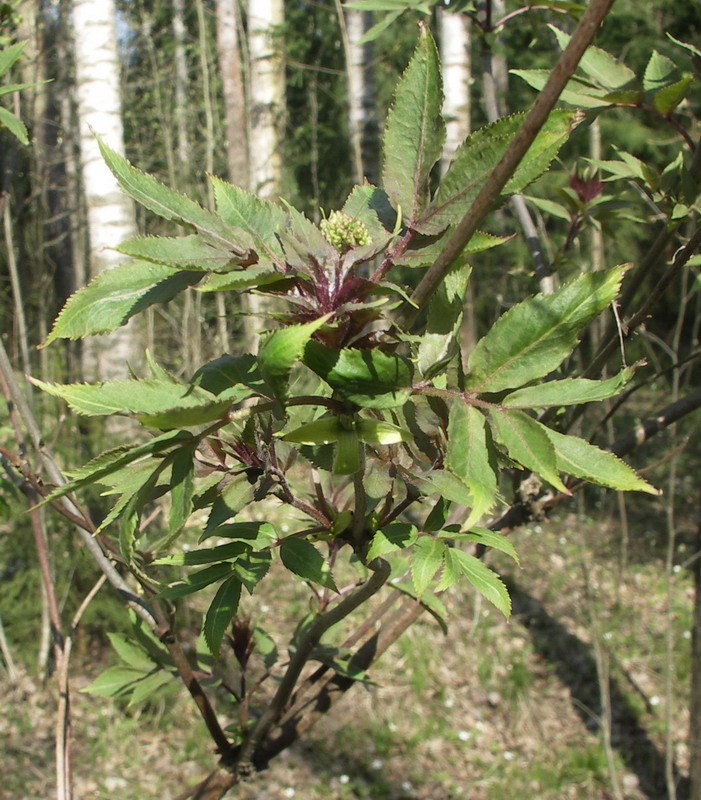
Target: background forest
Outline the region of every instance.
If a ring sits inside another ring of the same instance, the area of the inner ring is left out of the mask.
[[[341,207],[356,183],[382,184],[382,136],[393,92],[416,47],[420,20],[433,32],[440,54],[447,134],[441,158],[430,179],[437,185],[465,136],[507,115],[528,110],[586,6],[575,2],[368,0],[351,1],[213,0],[25,0],[0,4],[0,214],[0,304],[2,344],[13,369],[0,371],[6,404],[0,417],[0,747],[3,758],[0,798],[49,797],[56,793],[54,728],[61,725],[62,685],[72,689],[72,766],[75,798],[177,798],[212,768],[214,747],[186,691],[163,681],[142,698],[94,687],[98,674],[127,660],[122,644],[133,627],[118,593],[109,588],[70,518],[41,505],[27,475],[36,471],[50,486],[43,449],[68,473],[135,430],[72,413],[62,400],[37,390],[24,375],[54,384],[115,380],[144,372],[149,358],[185,381],[207,360],[250,352],[272,313],[263,295],[176,290],[111,334],[42,346],[68,296],[125,258],[116,248],[129,236],[173,234],[171,225],[128,198],[101,157],[94,134],[140,169],[213,210],[215,202],[210,175],[225,179],[265,199],[287,201],[318,225]],[[698,487],[701,299],[698,249],[700,14],[699,0],[617,0],[596,37],[600,61],[585,63],[561,97],[560,107],[583,109],[582,120],[545,173],[498,207],[479,228],[495,239],[472,255],[459,336],[466,355],[506,311],[538,291],[546,296],[577,275],[629,264],[616,312],[591,323],[564,368],[566,375],[612,378],[624,364],[640,366],[621,396],[552,414],[576,434],[622,456],[662,494],[629,494],[569,483],[569,498],[508,465],[500,488],[504,514],[492,527],[508,534],[521,564],[494,550],[485,556],[511,593],[512,615],[508,622],[470,585],[452,587],[405,632],[348,697],[266,771],[236,789],[240,798],[385,798],[411,800],[539,798],[701,799],[701,493]],[[308,612],[309,594],[273,568],[264,589],[241,608],[240,618],[257,627],[257,656]],[[205,603],[194,603],[179,620],[184,652],[194,660]],[[95,525],[107,516],[104,494],[92,486],[80,498]],[[17,380],[39,432],[18,423],[9,380]],[[422,271],[407,259],[395,269],[408,294],[419,284]],[[153,504],[148,525],[166,531],[167,502]],[[264,520],[287,532],[286,508],[274,506]]]

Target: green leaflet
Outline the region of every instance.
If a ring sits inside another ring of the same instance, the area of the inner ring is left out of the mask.
[[[157,664],[145,650],[141,646],[130,641],[123,634],[113,633],[108,633],[107,635],[113,648],[120,658],[130,667],[146,672],[150,671],[157,667]]]
[[[412,579],[414,587],[419,598],[425,593],[443,562],[444,554],[447,548],[443,542],[430,536],[420,536],[412,548]]]
[[[218,397],[237,402],[253,394],[260,393],[264,388],[264,381],[258,369],[256,358],[252,355],[246,354],[239,356],[233,356],[226,354],[200,367],[193,376],[190,383],[212,393]]]
[[[196,202],[160,183],[156,179],[132,166],[128,161],[103,143],[100,138],[96,137],[104,160],[115,176],[124,192],[143,206],[162,217],[188,227],[194,227],[201,236],[213,244],[223,246],[231,251],[233,255],[244,256],[249,244],[243,231],[233,228],[217,216],[206,210]]]
[[[262,343],[258,358],[258,363],[261,374],[276,398],[283,403],[287,399],[289,375],[292,368],[302,355],[304,349],[314,332],[320,328],[328,319],[330,315],[328,314],[307,324],[292,326],[273,332]]]
[[[255,487],[248,479],[247,475],[244,473],[225,479],[230,481],[221,489],[221,493],[214,501],[204,531],[203,539],[210,534],[220,525],[236,515],[253,499]]]
[[[577,437],[560,433],[541,425],[540,426],[553,445],[558,469],[567,474],[604,486],[621,491],[641,491],[655,496],[660,492],[638,476],[631,468],[612,453],[603,450]]]
[[[415,225],[416,230],[425,234],[438,234],[459,221],[469,209],[491,172],[498,163],[524,120],[526,114],[516,114],[502,119],[484,127],[467,138],[459,148],[429,207]],[[559,110],[552,112],[523,159],[504,189],[504,194],[518,192],[544,172],[581,118],[577,112]]]
[[[211,532],[205,532],[200,536],[199,543],[214,535],[220,538],[227,538],[247,544],[252,550],[260,550],[270,546],[277,538],[277,531],[271,523],[263,522],[242,522],[221,525]]]
[[[308,540],[297,538],[288,538],[280,545],[280,554],[282,562],[288,570],[308,581],[319,584],[333,591],[337,591],[330,569],[326,561],[315,547]]]
[[[87,416],[95,416],[117,414],[132,414],[142,416],[145,423],[160,428],[159,422],[166,418],[165,411],[193,411],[190,422],[176,421],[171,427],[207,421],[221,415],[228,407],[228,401],[219,401],[210,393],[198,387],[185,384],[179,384],[163,379],[128,379],[91,385],[85,384],[56,385],[33,379],[33,383],[47,393],[65,400],[74,411]]]
[[[677,68],[673,61],[654,50],[645,69],[643,80],[643,87],[646,92],[656,91],[675,82],[678,73]]]
[[[373,242],[385,242],[388,232],[394,229],[396,222],[396,213],[392,208],[386,193],[383,190],[367,183],[353,188],[344,205],[342,211],[352,218],[362,221],[365,225],[371,237]]]
[[[613,101],[609,99],[607,91],[603,88],[595,87],[590,82],[574,77],[569,80],[560,96],[560,101],[579,108],[600,108],[610,105]],[[537,91],[541,91],[550,77],[550,70],[544,69],[510,69],[509,72],[523,79],[526,83]]]
[[[660,90],[654,95],[652,104],[656,111],[665,116],[669,115],[679,104],[686,96],[694,81],[693,76],[687,74],[682,79],[675,83]]]
[[[138,236],[125,241],[115,249],[130,257],[166,265],[176,269],[210,272],[228,271],[237,261],[231,252],[208,244],[199,236],[195,234],[179,237]]]
[[[605,50],[595,46],[589,46],[585,52],[579,63],[579,68],[592,80],[601,86],[610,89],[620,89],[636,79],[635,73],[629,68]],[[559,46],[564,50],[569,42],[571,37],[550,23],[548,26],[557,38]]]
[[[397,266],[403,266],[411,268],[421,268],[430,266],[435,260],[453,234],[455,228],[450,228],[439,236],[425,237],[417,237],[412,246],[395,259],[393,263]],[[498,246],[510,240],[513,236],[495,236],[478,230],[472,237],[462,252],[463,257],[472,254],[481,252]]]
[[[206,613],[203,626],[203,633],[209,650],[215,657],[219,656],[222,638],[238,609],[241,593],[242,584],[235,575],[222,582]]]
[[[457,333],[462,319],[464,299],[471,271],[469,266],[459,260],[451,269],[431,299],[429,305],[426,332],[421,336],[418,351],[418,367],[423,377],[428,379],[444,371],[450,361],[459,351],[459,339]]]
[[[496,474],[490,462],[485,419],[480,411],[461,402],[454,402],[450,407],[445,465],[467,485],[471,496],[471,512],[465,524],[468,528],[491,510],[496,502],[498,490]]]
[[[145,676],[132,687],[131,692],[131,697],[127,706],[130,707],[142,702],[160,688],[172,682],[173,678],[170,673],[161,669]]]
[[[250,550],[250,545],[246,542],[235,541],[211,548],[205,548],[173,554],[155,560],[153,565],[166,566],[196,566],[211,563],[218,563],[228,560],[237,559]]]
[[[558,476],[555,452],[550,440],[542,426],[523,412],[518,410],[504,410],[492,409],[490,413],[491,426],[496,440],[505,447],[510,458],[527,469],[541,476],[561,492],[569,493],[567,489]]]
[[[383,141],[384,164],[383,173],[383,184],[394,208],[401,208],[407,223],[412,227],[422,214],[429,200],[429,179],[432,168],[439,159],[445,137],[445,124],[441,115],[443,97],[440,67],[436,45],[428,29],[425,25],[421,30],[418,46],[396,89],[393,104],[387,117]]]
[[[112,697],[127,693],[134,687],[136,683],[145,677],[145,671],[126,666],[116,666],[107,669],[103,672],[88,686],[79,691],[103,697]]]
[[[184,526],[193,510],[194,478],[195,473],[194,446],[186,446],[178,450],[174,456],[172,462],[170,489],[171,506],[168,519],[168,529],[171,536],[178,533]]]
[[[53,328],[41,346],[45,346],[59,338],[76,339],[91,335],[110,332],[127,322],[129,318],[154,304],[168,302],[178,294],[202,279],[202,272],[176,271],[171,267],[144,261],[136,261],[117,266],[102,273],[69,297],[54,323]]]
[[[519,564],[519,558],[511,542],[503,535],[485,528],[476,527],[471,529],[467,532],[444,530],[438,532],[438,538],[459,541],[471,542],[487,546],[504,553],[511,557],[515,561]]]
[[[369,562],[380,556],[403,549],[410,546],[417,540],[418,534],[416,526],[408,523],[396,523],[391,523],[376,531],[366,557]]]
[[[7,128],[23,145],[29,145],[28,131],[23,121],[3,107],[0,107],[0,126]]]
[[[209,585],[220,580],[227,578],[235,574],[233,564],[227,562],[215,564],[204,569],[189,575],[183,580],[173,584],[160,592],[157,596],[161,600],[169,599],[173,599],[197,592]]]
[[[180,442],[193,438],[189,432],[177,430],[168,432],[135,447],[122,446],[109,450],[94,458],[82,467],[71,472],[72,480],[52,492],[44,502],[52,501],[68,494],[91,483],[97,483],[106,477],[131,464],[142,458],[154,455]]]
[[[464,577],[490,602],[508,619],[511,613],[511,603],[508,591],[497,574],[485,566],[483,562],[471,555],[451,547],[445,551],[445,571],[446,581],[453,580],[456,575],[460,575]],[[436,590],[447,588],[442,577]]]
[[[260,258],[275,264],[284,272],[285,266],[277,234],[286,228],[288,223],[288,216],[283,209],[268,200],[262,199],[234,185],[210,175],[210,180],[213,186],[218,213],[224,221],[246,232]]]
[[[21,41],[3,48],[0,52],[0,78],[18,61],[28,43],[27,41]]]
[[[310,341],[304,349],[303,362],[330,385],[344,399],[366,408],[385,409],[403,405],[410,395],[413,371],[409,360],[396,356],[387,355],[376,349],[364,350],[354,349],[332,350],[315,341]]]
[[[626,267],[618,266],[607,272],[586,273],[574,279],[550,295],[538,295],[523,301],[500,317],[485,336],[478,343],[469,358],[467,388],[481,393],[496,392],[533,382],[556,369],[572,351],[578,342],[578,335],[585,325],[612,302],[618,291]]]
[[[548,382],[520,389],[507,395],[501,402],[502,406],[508,408],[535,408],[558,407],[600,401],[616,395],[620,392],[633,376],[635,368],[626,368],[617,375],[609,379],[601,381],[582,379],[566,379]]]
[[[247,288],[268,286],[282,280],[280,273],[267,264],[261,265],[257,264],[247,268],[223,273],[210,274],[196,289],[202,293],[242,290]]]

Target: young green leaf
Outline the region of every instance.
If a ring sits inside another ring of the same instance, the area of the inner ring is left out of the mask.
[[[393,105],[387,117],[383,143],[384,158],[383,183],[394,208],[401,207],[408,225],[412,226],[421,216],[429,200],[429,179],[432,168],[439,159],[445,137],[445,125],[441,113],[443,98],[440,66],[436,46],[427,26],[422,26],[417,48],[396,89]]]
[[[330,569],[326,561],[315,547],[308,540],[297,538],[287,538],[280,547],[281,560],[287,569],[306,580],[323,586],[332,590],[337,591]]]
[[[124,635],[116,633],[108,633],[107,635],[113,648],[121,659],[129,666],[135,669],[148,672],[157,667],[157,664],[142,647],[128,640]]]
[[[646,92],[657,91],[675,82],[678,73],[677,68],[673,61],[655,50],[654,49],[646,67],[643,79],[643,87]]]
[[[159,670],[144,677],[130,688],[131,696],[127,707],[132,707],[142,702],[161,688],[173,682],[173,676],[168,672],[163,670]]]
[[[115,176],[124,192],[143,206],[162,217],[188,227],[195,228],[200,235],[212,244],[228,248],[234,256],[246,256],[248,247],[245,234],[230,225],[189,198],[159,183],[156,179],[132,166],[127,160],[103,143],[100,138],[96,137],[104,160]]]
[[[191,550],[166,556],[155,560],[153,565],[172,566],[196,566],[211,563],[217,563],[238,558],[251,550],[250,544],[240,541],[234,541],[216,547]]]
[[[558,476],[554,449],[542,426],[522,411],[492,409],[490,413],[491,426],[496,440],[505,447],[510,458],[527,469],[541,476],[558,490],[570,494]]]
[[[7,128],[23,145],[29,145],[28,131],[24,123],[21,119],[4,108],[0,106],[0,126]]]
[[[139,236],[129,239],[115,248],[120,252],[135,259],[166,265],[173,269],[208,272],[228,271],[232,265],[232,253],[228,250],[212,246],[196,234],[178,237]]]
[[[469,527],[490,511],[496,502],[498,490],[496,476],[490,461],[487,443],[485,418],[477,409],[462,402],[455,402],[450,407],[445,465],[467,485],[471,496],[471,512],[465,525]]]
[[[507,590],[500,578],[494,571],[485,566],[483,562],[473,556],[455,548],[446,551],[446,563],[449,559],[452,561],[451,568],[462,573],[472,585],[508,619],[511,613],[511,601]]]
[[[208,414],[211,408],[226,410],[229,404],[225,401],[219,401],[210,393],[201,388],[185,384],[174,384],[171,380],[155,379],[131,379],[108,382],[91,385],[85,384],[74,384],[62,385],[46,383],[37,379],[32,379],[33,383],[47,393],[65,400],[74,411],[87,416],[95,416],[117,414],[128,414],[143,415],[145,419],[172,410],[205,410]]]
[[[227,628],[237,612],[241,594],[242,584],[236,576],[232,576],[221,584],[206,613],[203,628],[204,636],[210,651],[215,657],[219,656],[222,638]]]
[[[121,446],[109,450],[94,458],[81,468],[74,470],[70,473],[72,480],[54,490],[44,502],[52,501],[92,483],[98,483],[119,470],[136,462],[140,459],[160,453],[174,445],[184,442],[193,438],[189,432],[177,430],[168,432],[135,447]]]
[[[558,469],[567,474],[604,486],[621,491],[640,491],[657,496],[660,492],[641,478],[626,464],[612,453],[602,450],[580,438],[560,433],[541,425],[542,429],[553,445]]]
[[[234,572],[248,592],[252,594],[256,586],[265,576],[269,570],[272,560],[271,552],[267,550],[256,552],[250,551],[235,561],[234,566]]]
[[[690,87],[694,82],[693,76],[687,74],[679,81],[656,92],[653,98],[652,104],[656,111],[664,116],[668,116],[682,101],[686,96]]]
[[[635,369],[630,367],[624,369],[617,375],[609,379],[601,381],[582,379],[566,379],[547,382],[517,390],[509,394],[501,401],[501,405],[506,408],[519,408],[524,409],[535,408],[558,407],[600,401],[616,395],[620,392],[633,376]]]
[[[590,46],[585,52],[579,63],[579,67],[588,77],[599,85],[611,89],[618,89],[634,81],[636,77],[633,71],[605,50],[595,46]],[[550,23],[548,26],[554,33],[562,50],[564,50],[569,42],[571,37]]]
[[[80,289],[69,298],[54,323],[52,330],[40,346],[44,347],[56,339],[62,338],[74,340],[91,335],[111,332],[127,322],[134,315],[155,304],[166,303],[178,294],[201,280],[203,274],[198,271],[176,271],[171,267],[144,261],[136,261],[120,265],[101,273],[86,286]]]
[[[385,354],[376,349],[344,349],[340,351],[334,351],[315,341],[310,341],[304,349],[303,362],[345,399],[365,408],[386,409],[403,405],[409,397],[413,371],[409,361],[401,357]]]
[[[429,207],[414,227],[423,234],[438,234],[459,221],[470,207],[491,172],[500,160],[525,118],[525,114],[516,114],[499,120],[481,129],[467,138],[459,148]],[[545,171],[573,129],[582,119],[578,112],[558,110],[551,113],[522,161],[504,189],[505,194],[518,192]]]
[[[136,682],[144,678],[145,674],[143,670],[122,666],[117,666],[109,668],[103,672],[88,686],[80,690],[82,692],[102,697],[113,697],[129,692]]]
[[[459,339],[456,334],[462,319],[464,299],[471,271],[470,265],[458,260],[440,285],[429,303],[428,318],[425,332],[421,337],[418,353],[418,366],[423,378],[428,379],[442,372],[459,350]]]
[[[408,523],[390,523],[377,530],[373,537],[372,542],[367,554],[367,560],[371,561],[380,556],[403,549],[410,546],[417,540],[418,534],[416,526]]]
[[[556,369],[572,351],[578,342],[578,335],[585,325],[612,302],[618,291],[626,267],[619,266],[610,270],[583,274],[549,295],[538,295],[523,301],[500,317],[485,336],[478,343],[469,358],[467,388],[480,392],[496,392],[533,382]]]
[[[560,102],[566,103],[575,107],[588,109],[608,106],[614,101],[609,99],[607,89],[596,87],[590,82],[574,76],[567,83],[559,98]],[[523,79],[529,86],[538,91],[542,91],[550,76],[550,70],[544,69],[509,69],[510,73]]]
[[[330,315],[328,314],[307,324],[292,326],[273,332],[262,343],[258,358],[258,363],[261,374],[275,396],[282,402],[287,399],[289,375],[293,366],[300,358],[311,337],[328,319]]]
[[[389,202],[387,195],[384,191],[368,183],[359,186],[355,186],[346,201],[342,209],[343,213],[355,220],[363,222],[371,237],[374,242],[385,242],[388,233],[394,229],[396,222],[396,213]]]
[[[245,231],[250,238],[254,249],[261,258],[276,265],[283,273],[286,269],[277,235],[288,225],[288,216],[283,209],[270,201],[258,197],[239,187],[212,176],[209,177],[213,187],[218,213],[224,221]]]
[[[247,474],[243,473],[227,478],[221,489],[221,493],[212,504],[211,511],[204,530],[203,539],[210,535],[218,526],[235,516],[253,499],[255,487],[249,480]]]
[[[421,536],[415,543],[412,550],[412,580],[418,596],[422,597],[428,588],[438,570],[442,565],[446,547],[443,542],[430,536]]]
[[[19,59],[28,43],[27,41],[21,41],[0,49],[0,77],[2,77]]]
[[[457,532],[445,530],[441,530],[437,534],[439,538],[471,542],[487,546],[504,553],[509,556],[519,564],[519,559],[512,543],[503,535],[485,528],[475,527],[466,532]]]
[[[413,268],[429,267],[435,260],[453,234],[455,229],[451,227],[439,236],[423,237],[417,237],[409,248],[393,260],[395,265]],[[514,235],[499,236],[477,231],[472,237],[462,252],[463,257],[468,255],[485,251],[503,244],[512,239]]]
[[[157,597],[163,600],[181,597],[197,592],[209,585],[220,580],[225,579],[235,574],[234,565],[229,562],[215,564],[188,576],[184,580],[174,583],[158,593]]]
[[[252,550],[260,550],[269,546],[278,538],[275,526],[267,522],[241,522],[221,525],[213,531],[203,533],[200,537],[199,543],[214,535],[221,538],[227,538],[244,543]]]

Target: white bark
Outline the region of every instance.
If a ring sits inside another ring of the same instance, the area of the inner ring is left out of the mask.
[[[447,12],[443,9],[438,9],[440,51],[444,91],[443,115],[446,121],[446,139],[441,161],[441,173],[445,173],[458,147],[470,133],[471,125],[471,102],[470,95],[472,79],[471,70],[471,21],[467,15]]]
[[[227,163],[230,181],[238,185],[248,189],[248,151],[245,120],[246,112],[244,84],[239,41],[239,22],[237,12],[237,0],[216,0],[217,38],[217,50],[222,82],[222,90],[224,102],[227,158]]]
[[[372,42],[357,44],[373,24],[372,12],[345,9],[345,19],[348,43],[347,68],[349,94],[349,122],[355,162],[355,181],[360,184],[365,176],[373,185],[379,181],[379,129],[376,110],[376,97],[373,67],[374,46]],[[342,18],[344,11],[338,11]]]
[[[284,67],[275,33],[284,21],[283,0],[248,0],[248,41],[250,65],[249,79],[250,83],[250,184],[252,191],[263,197],[272,198],[279,194],[282,162],[280,148],[280,132],[284,109]]]
[[[132,202],[119,189],[116,179],[103,161],[93,131],[113,149],[124,152],[114,0],[73,0],[73,21],[76,74],[76,90],[80,131],[81,167],[83,187],[86,202],[89,245],[89,273],[91,277],[122,262],[123,257],[111,249],[136,232],[135,214]],[[86,343],[83,368],[86,378],[104,380],[127,376],[127,361],[134,367],[140,356],[135,324],[131,323],[106,336],[93,338]]]
[[[174,112],[176,123],[178,160],[181,166],[181,172],[185,172],[190,156],[190,149],[186,118],[187,106],[188,68],[186,50],[186,37],[187,33],[184,18],[185,13],[184,0],[173,0],[173,18],[172,23],[174,39],[175,81],[175,107]]]

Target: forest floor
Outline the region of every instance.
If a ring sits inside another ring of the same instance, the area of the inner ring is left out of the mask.
[[[371,674],[374,686],[357,686],[313,729],[308,739],[280,756],[267,771],[231,793],[241,800],[356,800],[514,800],[661,800],[665,797],[665,741],[667,725],[672,731],[674,763],[683,796],[687,761],[689,656],[692,583],[686,567],[674,569],[669,593],[664,568],[664,535],[645,507],[636,507],[640,534],[623,549],[619,524],[600,525],[573,513],[514,532],[512,538],[521,558],[520,568],[498,553],[488,560],[508,581],[515,611],[509,622],[467,588],[453,590],[442,597],[450,612],[448,637],[426,613],[383,658]],[[169,800],[206,775],[216,762],[204,730],[184,695],[170,696],[124,715],[114,702],[80,692],[106,664],[74,665],[73,710],[76,799]],[[53,695],[26,677],[0,694],[0,799],[51,798],[53,782]],[[295,609],[289,597],[269,591],[256,616],[268,622]],[[604,745],[600,686],[608,686],[612,721],[610,748]],[[691,526],[679,532],[681,558],[693,534]],[[673,659],[667,659],[667,625],[671,621]],[[672,685],[672,704],[668,711],[665,685]]]

